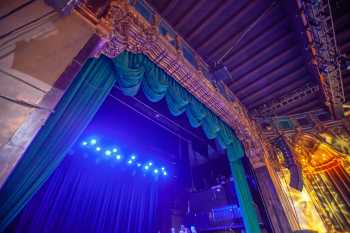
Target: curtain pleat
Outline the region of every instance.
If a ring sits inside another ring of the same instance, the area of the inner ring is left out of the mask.
[[[6,181],[0,192],[0,231],[1,233],[27,203],[33,195],[41,186],[52,173],[60,163],[69,149],[74,143],[89,123],[110,91],[114,84],[113,70],[110,62],[104,57],[97,60],[89,60],[82,72],[80,72],[64,95],[54,111],[50,116],[22,157],[11,174]]]
[[[106,233],[110,232],[137,233],[155,233],[156,219],[154,213],[156,212],[157,202],[158,183],[148,177],[143,177],[140,173],[130,177],[129,171],[115,168],[106,163],[96,164],[94,159],[84,158],[79,152],[73,155],[68,155],[43,186],[34,196],[22,212],[17,221],[15,233],[59,233],[63,232],[76,233]]]
[[[185,89],[172,78],[168,74],[158,67],[144,55],[140,54],[135,54],[128,52],[124,52],[113,60],[119,77],[118,80],[119,87],[125,95],[136,95],[141,86],[146,97],[152,102],[157,102],[161,100],[165,97],[168,108],[172,115],[178,116],[185,112],[188,117],[189,123],[194,127],[202,126],[204,132],[208,139],[218,139],[223,148],[232,143],[238,140],[232,131],[213,113],[209,110]],[[236,153],[235,158],[239,158],[243,157],[244,153]]]

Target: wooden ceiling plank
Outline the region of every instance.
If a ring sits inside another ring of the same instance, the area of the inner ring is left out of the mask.
[[[233,85],[233,84],[229,86],[234,93],[238,92],[239,90],[245,86],[250,85],[257,84],[261,85],[262,84],[267,80],[273,80],[275,76],[279,76],[287,72],[285,70],[297,69],[297,67],[303,66],[303,62],[304,62],[303,58],[301,56],[296,59],[292,60],[288,60],[284,62],[284,63],[277,67],[276,67],[267,74],[262,74],[258,76],[249,82],[250,83],[243,82],[237,83],[240,85]]]
[[[245,44],[239,46],[233,51],[224,59],[223,60],[224,63],[228,63],[233,59],[237,57],[243,50],[248,48],[252,46],[260,40],[273,32],[275,29],[280,27],[286,24],[287,22],[286,18],[285,17],[279,20],[276,20],[276,23],[273,23],[270,27],[265,30],[260,34],[257,36],[252,38],[251,40],[245,41]]]
[[[195,29],[191,31],[185,35],[185,39],[186,37],[188,41],[190,41],[200,33],[212,20],[219,16],[224,9],[226,9],[227,5],[231,3],[231,1],[229,0],[224,0],[223,2],[216,7],[205,17],[204,21],[198,23],[194,28]]]
[[[245,74],[238,76],[240,77],[234,77],[235,80],[234,81],[230,83],[230,87],[234,85],[239,85],[247,79],[249,79],[249,77],[256,76],[257,73],[261,73],[261,69],[269,66],[273,67],[275,63],[276,63],[282,59],[287,55],[287,56],[295,51],[296,47],[296,45],[293,46],[281,51],[277,54],[271,59],[258,65],[249,71],[248,70]],[[287,60],[292,60],[299,56],[300,55],[296,56],[293,56],[293,58]],[[230,70],[229,70],[230,72],[232,71]],[[231,75],[234,76],[234,74]]]
[[[165,17],[171,13],[171,10],[172,12],[178,3],[179,5],[179,0],[172,0],[169,2],[168,3],[163,10],[161,10],[160,14],[164,17]]]
[[[243,15],[249,13],[246,11],[250,11],[255,5],[256,4],[251,4],[251,2],[247,2],[249,3],[244,5],[243,6],[231,15],[230,15],[229,19],[220,26],[213,32],[211,37],[199,43],[194,49],[199,50],[208,46],[215,40],[216,40],[221,37],[229,31],[231,31],[227,28],[232,28],[232,26],[236,23],[237,19]],[[244,26],[241,31],[245,31],[245,27]],[[253,21],[260,16],[258,15]]]
[[[247,101],[246,103],[247,108],[252,109],[258,108],[260,106],[264,104],[266,104],[272,101],[277,98],[279,98],[286,94],[286,93],[290,93],[301,87],[306,85],[307,83],[307,81],[300,79],[301,80],[294,81],[286,85],[286,87],[282,89],[278,89],[278,90],[272,93],[271,93],[265,97],[261,98],[256,98],[250,101]]]
[[[293,34],[289,32],[283,34],[276,40],[272,44],[268,44],[260,50],[257,52],[252,55],[254,56],[248,57],[249,58],[243,60],[238,64],[232,67],[232,66],[227,65],[228,68],[234,72],[240,69],[243,69],[245,65],[249,64],[250,62],[254,62],[254,59],[259,56],[268,54],[276,50],[282,43],[286,43],[286,41],[288,41],[292,40],[293,36]]]
[[[258,95],[259,93],[265,91],[263,90],[268,89],[275,85],[279,83],[284,82],[287,80],[294,80],[292,79],[296,76],[302,77],[306,77],[307,71],[304,66],[300,66],[299,68],[295,70],[291,73],[284,75],[278,77],[270,76],[271,78],[258,79],[258,82],[251,84],[253,85],[248,85],[237,92],[234,93],[242,98],[242,100],[248,96],[254,95]],[[248,90],[254,88],[252,89],[259,89],[259,91],[254,91],[253,90],[254,94],[250,93],[253,91],[248,92]],[[268,83],[262,88],[263,83]],[[246,93],[245,95],[242,93]],[[260,88],[256,88],[259,87],[260,85]]]
[[[183,25],[184,24],[189,22],[187,22],[194,13],[199,10],[205,1],[206,0],[196,0],[193,5],[191,5],[190,9],[180,16],[180,18],[174,22],[176,23],[173,24],[173,28],[176,28],[178,31]]]
[[[286,109],[281,112],[277,112],[278,115],[290,115],[305,112],[311,111],[315,109],[320,109],[320,102],[316,95],[313,100],[309,101],[304,104],[300,104],[300,106],[296,107],[291,107]]]
[[[226,52],[240,36],[244,29],[244,28],[234,36],[230,36],[227,40],[222,43],[221,43],[216,46],[212,46],[209,50],[208,48],[208,53],[211,58],[214,59],[219,56]],[[227,56],[223,59],[224,63],[228,63],[226,62],[224,62],[230,58]],[[267,31],[271,26],[272,28],[274,24],[273,24],[266,28]],[[231,55],[233,54],[231,53],[230,53]]]

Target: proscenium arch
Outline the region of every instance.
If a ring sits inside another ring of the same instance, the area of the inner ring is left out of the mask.
[[[145,55],[126,52],[113,59],[108,58],[103,55],[96,59],[91,59],[87,62],[69,87],[44,126],[40,130],[5,183],[0,192],[0,217],[0,232],[4,231],[6,228],[53,172],[90,122],[116,83],[127,92],[143,85],[147,76],[147,87],[157,87],[156,91],[149,89],[145,86],[143,90],[150,91],[146,94],[154,101],[159,100],[169,94],[168,101],[172,113],[179,114],[188,110],[186,104],[199,105],[191,107],[188,116],[193,117],[191,124],[202,126],[208,138],[218,137],[221,144],[226,147],[233,177],[245,227],[247,232],[260,232],[258,219],[240,158],[244,155],[244,151],[240,143],[229,128],[217,117],[162,70],[152,63]],[[161,91],[167,81],[172,91]]]

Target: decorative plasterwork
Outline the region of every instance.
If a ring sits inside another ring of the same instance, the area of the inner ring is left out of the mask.
[[[97,32],[107,40],[101,51],[101,53],[109,57],[115,57],[125,50],[136,53],[143,53],[164,70],[199,100],[233,128],[237,136],[244,146],[247,155],[253,164],[260,160],[263,153],[263,148],[260,136],[259,131],[254,122],[250,120],[245,109],[238,101],[230,102],[223,97],[205,77],[202,72],[194,68],[191,64],[187,62],[179,51],[160,36],[155,26],[146,21],[142,16],[140,16],[128,2],[124,0],[111,1],[109,11],[104,18],[97,20],[88,19],[97,26]],[[84,11],[83,6],[79,11]],[[82,15],[86,16],[86,11]]]

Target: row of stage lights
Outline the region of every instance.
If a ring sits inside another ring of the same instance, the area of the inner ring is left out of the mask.
[[[93,150],[97,153],[104,153],[104,155],[109,157],[113,157],[118,161],[124,160],[123,159],[123,157],[119,152],[118,148],[104,149],[100,146],[98,144],[96,139],[92,139],[89,141],[83,141],[81,145],[85,148],[88,148]],[[161,175],[166,176],[168,175],[166,169],[163,167],[159,168],[155,167],[153,163],[151,162],[147,162],[142,164],[141,162],[137,162],[137,158],[135,154],[131,154],[129,158],[126,163],[130,166],[135,165],[140,168],[144,169],[146,171],[151,171],[153,168],[153,173],[156,175]]]

